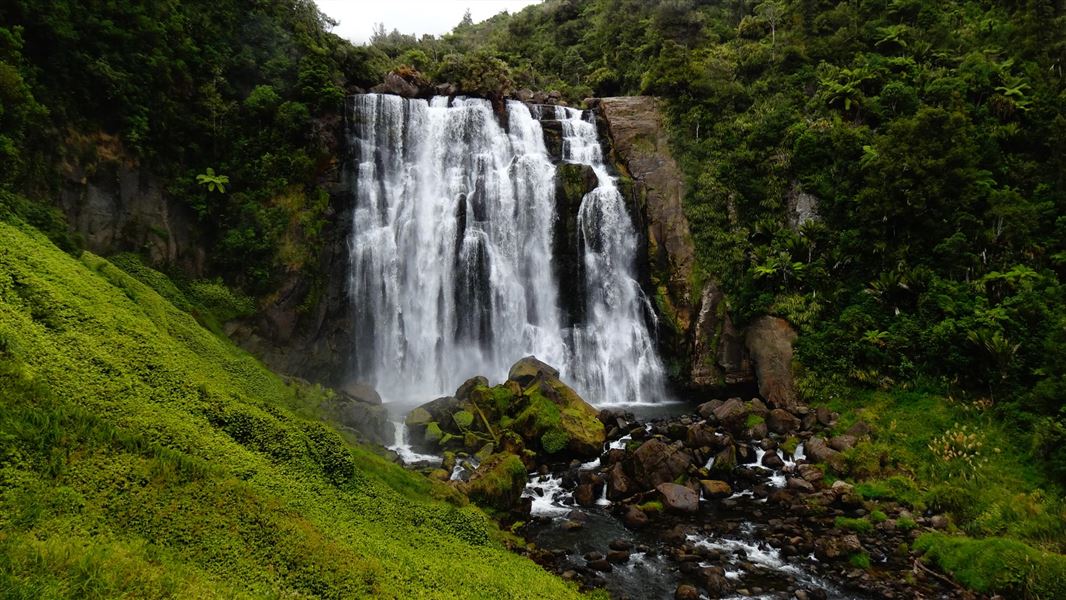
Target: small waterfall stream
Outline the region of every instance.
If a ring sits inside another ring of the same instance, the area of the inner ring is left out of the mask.
[[[604,164],[592,114],[576,110],[507,102],[505,129],[486,100],[439,97],[429,101],[366,93],[351,98],[349,136],[355,155],[355,194],[349,290],[353,301],[356,342],[355,373],[389,399],[409,406],[452,391],[474,374],[502,380],[513,361],[530,354],[558,367],[565,378],[592,404],[651,403],[663,397],[663,368],[653,340],[654,314],[636,279],[637,234],[618,188]],[[563,161],[591,166],[599,185],[583,198],[578,215],[582,281],[560,281],[552,269],[556,168],[548,154],[539,118],[554,118],[563,124]],[[565,324],[559,307],[561,293],[579,294],[585,309],[581,322]]]

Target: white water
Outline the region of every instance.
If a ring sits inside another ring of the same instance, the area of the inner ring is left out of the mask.
[[[349,291],[355,308],[356,376],[373,384],[383,396],[410,406],[450,392],[474,374],[502,380],[513,361],[531,354],[560,369],[562,377],[589,401],[598,404],[654,402],[663,396],[663,369],[647,324],[654,314],[635,279],[637,235],[617,187],[604,166],[594,124],[574,109],[550,110],[564,125],[564,160],[593,167],[599,185],[583,199],[578,216],[583,257],[583,282],[557,282],[552,266],[555,219],[555,168],[547,154],[540,123],[523,103],[507,103],[508,130],[503,129],[486,100],[463,99],[405,100],[395,96],[370,94],[353,96],[349,136],[357,158]],[[564,323],[559,310],[560,288],[580,295],[586,309],[584,323]]]
[[[537,517],[552,517],[564,515],[573,510],[574,506],[564,504],[564,500],[571,497],[572,493],[563,487],[561,478],[554,475],[538,476],[533,474],[521,496],[532,498],[531,515]]]
[[[426,464],[440,464],[443,459],[441,456],[417,453],[412,447],[407,438],[407,428],[403,422],[400,420],[393,422],[394,430],[394,444],[387,447],[396,453],[402,460],[405,465]]]

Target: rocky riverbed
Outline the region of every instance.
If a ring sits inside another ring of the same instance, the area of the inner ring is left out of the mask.
[[[518,549],[548,569],[587,588],[604,588],[615,598],[722,598],[745,597],[814,599],[879,598],[948,598],[971,597],[947,578],[924,567],[910,548],[922,531],[947,527],[946,517],[930,514],[917,515],[892,502],[872,502],[836,476],[846,472],[845,451],[868,441],[871,428],[860,420],[842,434],[832,436],[838,416],[825,409],[778,401],[769,407],[763,399],[720,398],[695,406],[676,404],[637,416],[623,409],[594,410],[560,379],[555,369],[529,356],[513,365],[507,381],[490,387],[484,378],[472,378],[451,395],[425,404],[406,415],[407,451],[423,459],[441,455],[439,464],[423,465],[428,476],[450,483],[480,505],[492,509],[504,525],[526,538],[528,545]]]
[[[893,503],[872,504],[858,495],[850,484],[826,476],[841,459],[840,451],[863,440],[868,432],[862,423],[843,436],[826,439],[820,435],[834,423],[836,416],[824,410],[771,411],[759,400],[730,399],[702,404],[695,413],[642,422],[626,412],[605,410],[598,413],[609,432],[603,455],[592,461],[539,467],[523,494],[531,518],[520,530],[532,544],[529,555],[548,569],[591,588],[603,587],[615,598],[943,598],[976,597],[918,563],[909,546],[923,530],[945,526],[944,518],[913,514]]]

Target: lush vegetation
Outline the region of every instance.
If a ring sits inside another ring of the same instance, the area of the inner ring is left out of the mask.
[[[11,598],[92,597],[565,597],[577,595],[566,584],[502,547],[503,536],[489,519],[449,488],[392,464],[299,413],[332,392],[286,384],[228,341],[204,328],[172,301],[210,322],[245,302],[212,286],[176,284],[127,255],[112,263],[88,253],[72,258],[26,224],[0,221],[0,596]]]
[[[255,293],[269,291],[283,273],[314,267],[330,203],[323,184],[336,166],[337,140],[347,89],[378,82],[382,78],[383,54],[353,45],[328,32],[332,24],[310,0],[207,2],[97,3],[90,7],[71,1],[14,0],[0,5],[0,188],[22,192],[38,204],[49,205],[61,186],[60,166],[74,164],[90,175],[102,161],[131,163],[161,179],[169,195],[193,208],[206,234],[211,270]]]
[[[849,454],[849,468],[867,494],[952,513],[959,528],[972,536],[1002,536],[1029,549],[1006,554],[1030,566],[1010,572],[1025,579],[1033,565],[1061,565],[1060,554],[1046,563],[1031,546],[1061,553],[1066,517],[1061,499],[1066,478],[1066,269],[1066,86],[1066,5],[1052,0],[1015,1],[825,0],[550,0],[520,13],[462,26],[440,39],[418,40],[381,31],[374,43],[394,61],[442,78],[456,53],[495,65],[507,87],[555,88],[573,103],[591,95],[652,94],[667,98],[676,152],[690,181],[686,201],[702,277],[720,280],[738,322],[766,312],[786,317],[801,330],[798,352],[807,399],[829,403],[854,421],[858,414],[875,425],[875,442]],[[944,536],[926,541],[930,557],[952,572],[961,569],[974,546]],[[980,561],[957,575],[972,587],[1049,597],[1056,595],[1034,583],[980,583],[971,571],[993,572],[992,564]]]

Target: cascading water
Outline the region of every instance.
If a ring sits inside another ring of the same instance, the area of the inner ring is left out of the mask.
[[[663,396],[662,370],[646,320],[652,313],[635,279],[636,234],[619,191],[604,165],[594,123],[583,119],[580,110],[543,108],[564,124],[564,161],[592,166],[600,185],[583,199],[578,216],[583,257],[582,282],[563,282],[569,293],[581,293],[585,309],[582,323],[563,323],[559,308],[559,283],[552,272],[555,215],[555,168],[547,153],[540,124],[524,103],[507,102],[507,130],[501,126],[487,101],[472,99],[405,100],[391,95],[366,94],[353,97],[350,134],[357,161],[349,290],[355,307],[356,375],[374,384],[385,397],[407,404],[421,402],[451,390],[468,377],[479,374],[501,378],[516,359],[531,354],[557,367],[591,403],[650,402]]]

